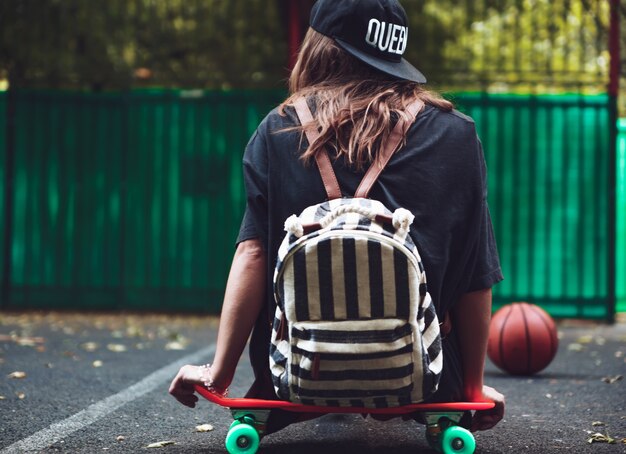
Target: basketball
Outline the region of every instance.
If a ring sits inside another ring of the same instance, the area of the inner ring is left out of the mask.
[[[558,342],[556,324],[549,314],[538,306],[524,302],[517,302],[502,307],[494,314],[490,323],[490,327],[487,353],[492,362],[501,369],[513,375],[532,375],[542,370],[549,365],[557,352]]]

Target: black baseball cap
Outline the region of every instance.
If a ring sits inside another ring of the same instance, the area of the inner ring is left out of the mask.
[[[421,72],[402,57],[408,41],[408,23],[406,12],[397,0],[317,0],[312,9],[310,19],[310,26],[316,31],[332,39],[344,50],[366,64],[382,72],[397,78],[404,79],[420,83],[426,83],[426,78]]]

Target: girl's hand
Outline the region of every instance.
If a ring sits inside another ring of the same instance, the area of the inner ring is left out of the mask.
[[[194,385],[198,384],[202,385],[202,366],[184,365],[179,371],[172,382],[169,389],[169,393],[178,400],[182,404],[191,408],[194,408],[199,398],[195,394]]]
[[[503,395],[493,388],[488,386],[483,386],[483,400],[492,401],[495,403],[495,407],[489,410],[484,410],[476,411],[472,420],[471,431],[484,430],[488,430],[494,427],[504,416],[505,403],[505,399]]]

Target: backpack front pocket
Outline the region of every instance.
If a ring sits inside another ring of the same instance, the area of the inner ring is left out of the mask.
[[[292,393],[304,402],[314,403],[318,400],[335,401],[337,405],[385,406],[401,404],[405,399],[409,399],[414,385],[415,370],[414,329],[406,320],[394,319],[376,319],[374,320],[310,322],[294,323],[291,330],[291,358],[290,383]]]

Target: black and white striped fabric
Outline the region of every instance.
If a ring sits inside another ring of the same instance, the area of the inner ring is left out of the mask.
[[[287,233],[280,249],[274,276],[274,288],[277,305],[273,326],[270,362],[276,392],[279,398],[299,403],[322,406],[387,407],[421,402],[437,389],[443,363],[438,319],[426,286],[426,276],[418,251],[408,233],[413,217],[409,210],[399,209],[392,213],[377,201],[359,198],[341,198],[306,208],[300,216],[292,216],[284,223]]]

